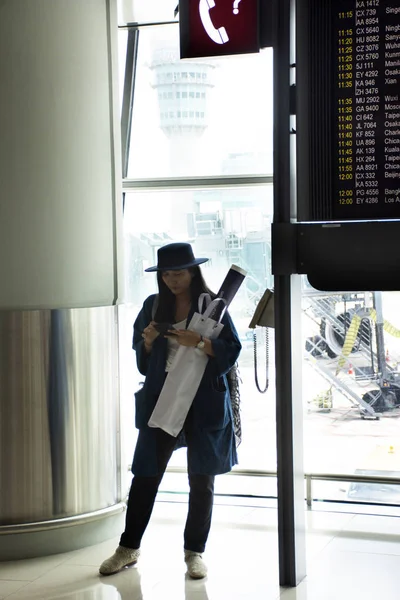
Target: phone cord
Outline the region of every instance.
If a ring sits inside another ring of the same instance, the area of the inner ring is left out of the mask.
[[[259,383],[258,375],[257,358],[257,346],[256,329],[253,330],[254,354],[254,367],[255,381],[258,391],[262,394],[266,393],[269,387],[269,329],[265,327],[265,356],[266,378],[266,382],[265,387],[266,388],[262,389]]]

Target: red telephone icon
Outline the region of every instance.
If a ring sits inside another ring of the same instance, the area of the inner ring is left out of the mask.
[[[229,42],[229,37],[225,28],[226,27],[215,28],[212,22],[210,15],[210,10],[215,7],[215,0],[200,0],[199,5],[199,11],[201,20],[204,28],[207,34],[214,43],[219,44],[224,44]]]

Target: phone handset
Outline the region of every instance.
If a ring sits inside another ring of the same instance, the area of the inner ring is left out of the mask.
[[[210,15],[210,10],[215,7],[215,0],[200,0],[199,5],[199,11],[201,20],[204,28],[207,34],[214,43],[220,44],[224,44],[229,42],[229,37],[225,28],[226,27],[215,28],[212,22]]]
[[[265,393],[269,387],[269,329],[274,327],[274,294],[272,290],[267,289],[263,295],[257,306],[253,317],[249,326],[253,331],[254,359],[254,371],[256,387],[260,393]],[[257,326],[265,328],[265,363],[266,383],[264,389],[260,385],[258,376],[257,357],[257,343],[256,328]]]

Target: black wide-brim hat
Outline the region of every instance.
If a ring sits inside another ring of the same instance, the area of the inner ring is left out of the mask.
[[[144,270],[147,272],[177,270],[185,269],[202,264],[208,261],[208,258],[195,258],[191,245],[187,243],[172,243],[159,248],[157,255],[158,262],[156,266],[150,267]]]

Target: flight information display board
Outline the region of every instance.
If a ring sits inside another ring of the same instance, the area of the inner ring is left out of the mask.
[[[333,46],[334,73],[333,134],[334,187],[332,216],[334,220],[359,219],[387,219],[400,217],[400,1],[374,0],[339,0],[332,3],[334,29]]]

